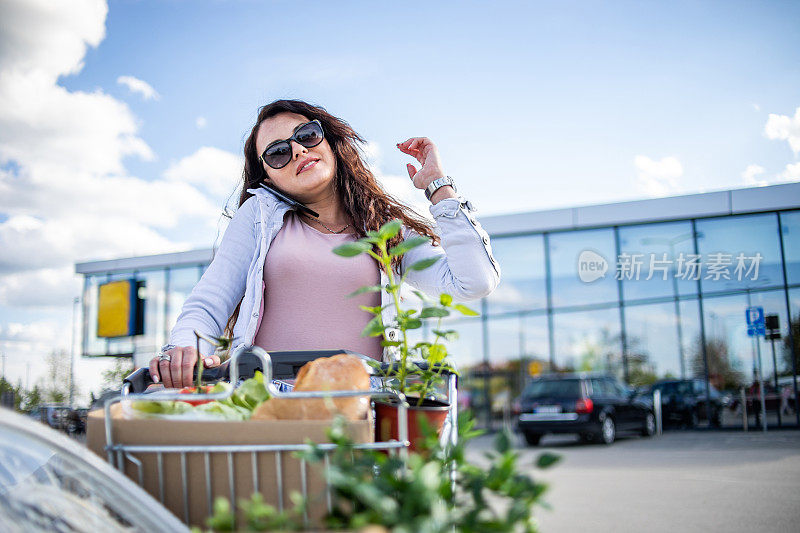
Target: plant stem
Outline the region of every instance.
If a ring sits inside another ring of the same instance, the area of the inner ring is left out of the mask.
[[[429,389],[434,381],[438,381],[439,378],[441,378],[441,372],[443,368],[442,362],[441,364],[440,362],[438,371],[435,374],[436,378],[426,381],[424,389],[420,399],[417,406],[421,406],[424,398],[427,394]],[[441,332],[441,327],[442,317],[438,317],[437,330]],[[432,347],[437,345],[441,335],[437,333]]]
[[[381,252],[382,262],[386,268],[390,286],[389,290],[392,295],[397,317],[399,317],[401,313],[398,296],[399,287],[394,284],[395,279],[391,266],[391,258],[387,252],[385,243],[380,243],[379,247]],[[407,373],[408,342],[405,328],[400,328],[403,336],[403,340],[401,344],[401,355],[399,375],[398,377],[400,386],[399,391],[405,395],[405,388]]]

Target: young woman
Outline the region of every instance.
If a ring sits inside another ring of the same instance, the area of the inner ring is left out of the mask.
[[[415,137],[398,144],[396,148],[420,162],[420,168],[407,164],[408,173],[417,188],[425,190],[438,232],[422,217],[383,191],[364,162],[358,146],[365,141],[345,122],[319,107],[297,100],[279,100],[262,107],[244,147],[243,187],[238,206],[211,264],[188,297],[167,344],[149,364],[152,378],[168,387],[191,386],[193,368],[197,360],[194,330],[217,336],[227,330],[234,335],[234,346],[255,344],[269,351],[348,348],[378,359],[389,360],[394,352],[381,347],[381,337],[360,338],[360,333],[372,316],[358,306],[383,307],[392,301],[387,291],[366,293],[353,298],[344,297],[364,285],[388,285],[387,273],[367,254],[345,259],[331,252],[334,247],[360,238],[396,217],[403,222],[403,229],[388,245],[393,246],[413,235],[430,236],[431,244],[412,249],[391,266],[401,276],[405,266],[435,254],[442,258],[425,271],[410,271],[405,281],[433,297],[445,291],[459,301],[475,300],[491,293],[500,281],[500,266],[492,255],[489,238],[474,216],[472,203],[457,195],[453,181],[444,174],[436,145],[425,137]],[[394,313],[391,305],[382,312],[384,324],[391,323]],[[209,367],[220,364],[216,355],[205,355],[204,364]],[[387,340],[397,340],[396,330],[386,332]],[[314,217],[302,205],[319,215]]]

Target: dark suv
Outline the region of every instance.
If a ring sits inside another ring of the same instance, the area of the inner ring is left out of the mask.
[[[665,424],[672,422],[684,425],[691,428],[697,426],[702,421],[708,420],[706,408],[706,385],[703,379],[690,379],[688,380],[662,380],[652,385],[651,392],[659,389],[661,393],[662,415]],[[710,422],[712,426],[718,427],[722,426],[723,400],[722,395],[709,382],[710,405],[711,417]]]
[[[517,427],[530,445],[537,445],[545,433],[578,433],[583,441],[595,441],[611,445],[618,432],[632,431],[649,437],[656,431],[651,399],[625,387],[616,378],[606,375],[582,374],[560,374],[544,376],[532,381],[525,387],[518,404],[519,412],[517,420]]]

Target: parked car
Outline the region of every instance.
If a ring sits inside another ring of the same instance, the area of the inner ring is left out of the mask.
[[[689,379],[687,380],[662,380],[652,384],[650,394],[656,390],[661,391],[661,399],[662,419],[664,424],[673,423],[678,423],[690,428],[698,426],[701,421],[709,421],[706,409],[706,382],[701,379]],[[709,388],[711,413],[710,424],[719,428],[722,424],[722,415],[725,404],[725,399],[714,386],[709,383]]]
[[[655,432],[655,420],[651,401],[637,392],[626,387],[613,376],[581,373],[547,375],[532,381],[526,386],[518,402],[517,427],[529,445],[537,445],[544,434],[551,433],[577,433],[583,441],[595,441],[607,444],[613,443],[618,433],[632,432],[651,437]]]
[[[188,528],[158,502],[137,485],[87,449],[63,435],[43,425],[30,423],[30,419],[0,407],[0,531],[131,532],[189,532]]]

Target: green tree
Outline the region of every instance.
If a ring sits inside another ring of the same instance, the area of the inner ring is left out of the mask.
[[[718,388],[726,390],[739,389],[744,383],[744,377],[741,372],[734,370],[731,365],[728,345],[724,339],[710,338],[705,340],[705,351],[708,361],[709,381]],[[705,369],[702,336],[695,342],[691,355],[691,369],[694,376],[705,376]]]
[[[104,390],[113,389],[115,390],[121,387],[123,379],[128,375],[133,372],[135,368],[133,362],[132,358],[122,357],[124,358],[117,358],[111,368],[102,372],[103,381],[102,386]]]
[[[780,372],[781,375],[792,375],[793,369],[800,373],[800,314],[795,318],[790,321],[790,328],[792,339],[783,333],[782,343],[784,348],[782,352],[783,368]]]
[[[46,361],[47,365],[47,370],[42,387],[42,396],[45,401],[51,403],[64,403],[69,400],[70,392],[70,354],[65,350],[53,350],[47,357]],[[73,396],[77,396],[78,391],[77,384],[73,382],[72,387]]]
[[[24,391],[22,390],[21,383],[19,383],[15,386],[13,385],[4,378],[0,378],[0,398],[3,402],[3,406],[13,408],[14,410],[19,411],[23,396]],[[10,405],[6,405],[6,401],[10,401]]]

